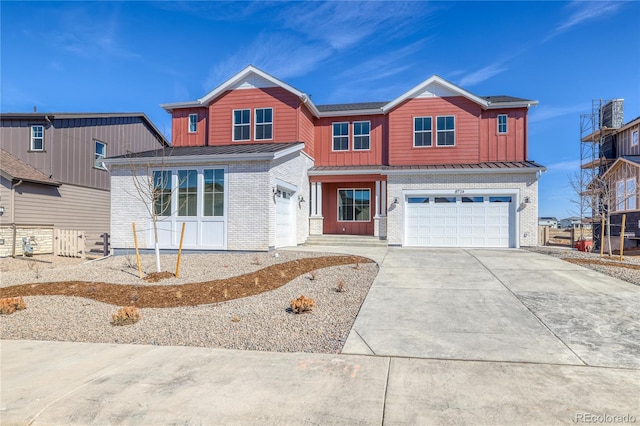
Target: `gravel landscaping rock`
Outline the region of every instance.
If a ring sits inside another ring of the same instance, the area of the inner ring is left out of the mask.
[[[140,321],[133,325],[113,326],[109,321],[119,307],[79,297],[53,296],[32,296],[24,298],[28,309],[0,317],[0,338],[5,339],[18,339],[198,346],[288,352],[308,352],[335,353],[341,350],[362,303],[378,271],[376,263],[363,263],[358,265],[344,265],[320,269],[314,281],[306,274],[298,277],[278,289],[252,296],[215,304],[174,308],[142,308]],[[128,258],[121,256],[88,263],[44,264],[37,279],[25,260],[0,259],[3,287],[26,283],[78,280],[127,284],[153,285],[180,284],[227,278],[259,270],[266,266],[307,257],[327,256],[332,254],[285,251],[276,253],[249,253],[191,254],[183,255],[179,278],[173,278],[150,284],[139,279],[135,267],[135,256]],[[310,313],[296,314],[290,312],[289,303],[302,294],[316,300],[316,306]],[[171,271],[175,266],[176,255],[162,255],[163,269]],[[154,272],[154,256],[144,256],[143,262],[146,272]],[[346,292],[337,292],[336,288],[340,280],[344,280]]]

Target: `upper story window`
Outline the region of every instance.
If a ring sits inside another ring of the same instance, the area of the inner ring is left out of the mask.
[[[94,167],[101,169],[106,170],[106,167],[104,163],[104,160],[107,154],[107,147],[106,143],[101,142],[95,139],[94,144]]]
[[[414,147],[432,146],[432,117],[414,117]]]
[[[251,128],[250,119],[250,109],[244,109],[240,110],[233,110],[233,141],[243,141],[250,140],[250,126]]]
[[[632,141],[631,145],[633,146],[637,146],[639,144],[638,135],[638,130],[636,130],[632,132]]]
[[[497,133],[500,134],[506,134],[508,129],[507,124],[507,115],[505,114],[499,114],[497,117]]]
[[[438,116],[437,119],[437,146],[455,146],[455,116]]]
[[[33,125],[31,127],[30,150],[33,151],[44,151],[44,126],[40,125]]]
[[[360,122],[353,122],[353,133],[354,137],[353,144],[353,150],[370,150],[370,121],[362,121]]]
[[[198,117],[197,114],[189,114],[189,133],[193,133],[197,132],[197,121]]]
[[[344,151],[349,150],[349,122],[343,122],[341,123],[333,123],[333,151]]]
[[[273,127],[273,108],[262,108],[260,109],[255,109],[255,139],[258,140],[272,139]]]

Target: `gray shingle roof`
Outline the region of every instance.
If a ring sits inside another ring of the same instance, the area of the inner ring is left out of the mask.
[[[108,159],[131,158],[173,157],[190,156],[235,155],[270,153],[274,153],[291,148],[302,142],[291,142],[289,143],[264,143],[260,144],[246,143],[239,143],[227,145],[205,146],[175,147],[167,147],[163,149],[153,150],[111,157]]]
[[[60,183],[50,178],[32,166],[7,152],[0,149],[0,170],[14,180],[20,180],[56,186],[60,186]]]

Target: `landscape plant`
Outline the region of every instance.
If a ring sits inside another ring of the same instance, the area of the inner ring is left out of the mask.
[[[22,297],[10,297],[6,298],[0,298],[0,314],[5,315],[11,314],[18,310],[22,310],[26,309],[26,305]]]
[[[123,307],[118,310],[117,313],[112,315],[112,324],[118,326],[134,324],[139,321],[140,317],[139,309],[135,306],[126,306],[128,307]]]
[[[299,298],[291,300],[290,304],[292,312],[298,314],[311,311],[316,305],[315,300],[308,298],[303,295],[302,294]]]

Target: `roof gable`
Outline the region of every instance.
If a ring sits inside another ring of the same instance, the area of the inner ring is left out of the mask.
[[[603,180],[604,179],[608,178],[612,173],[618,169],[623,166],[629,166],[633,168],[640,168],[640,164],[637,163],[640,159],[634,158],[627,158],[619,157],[613,164],[602,176]]]

